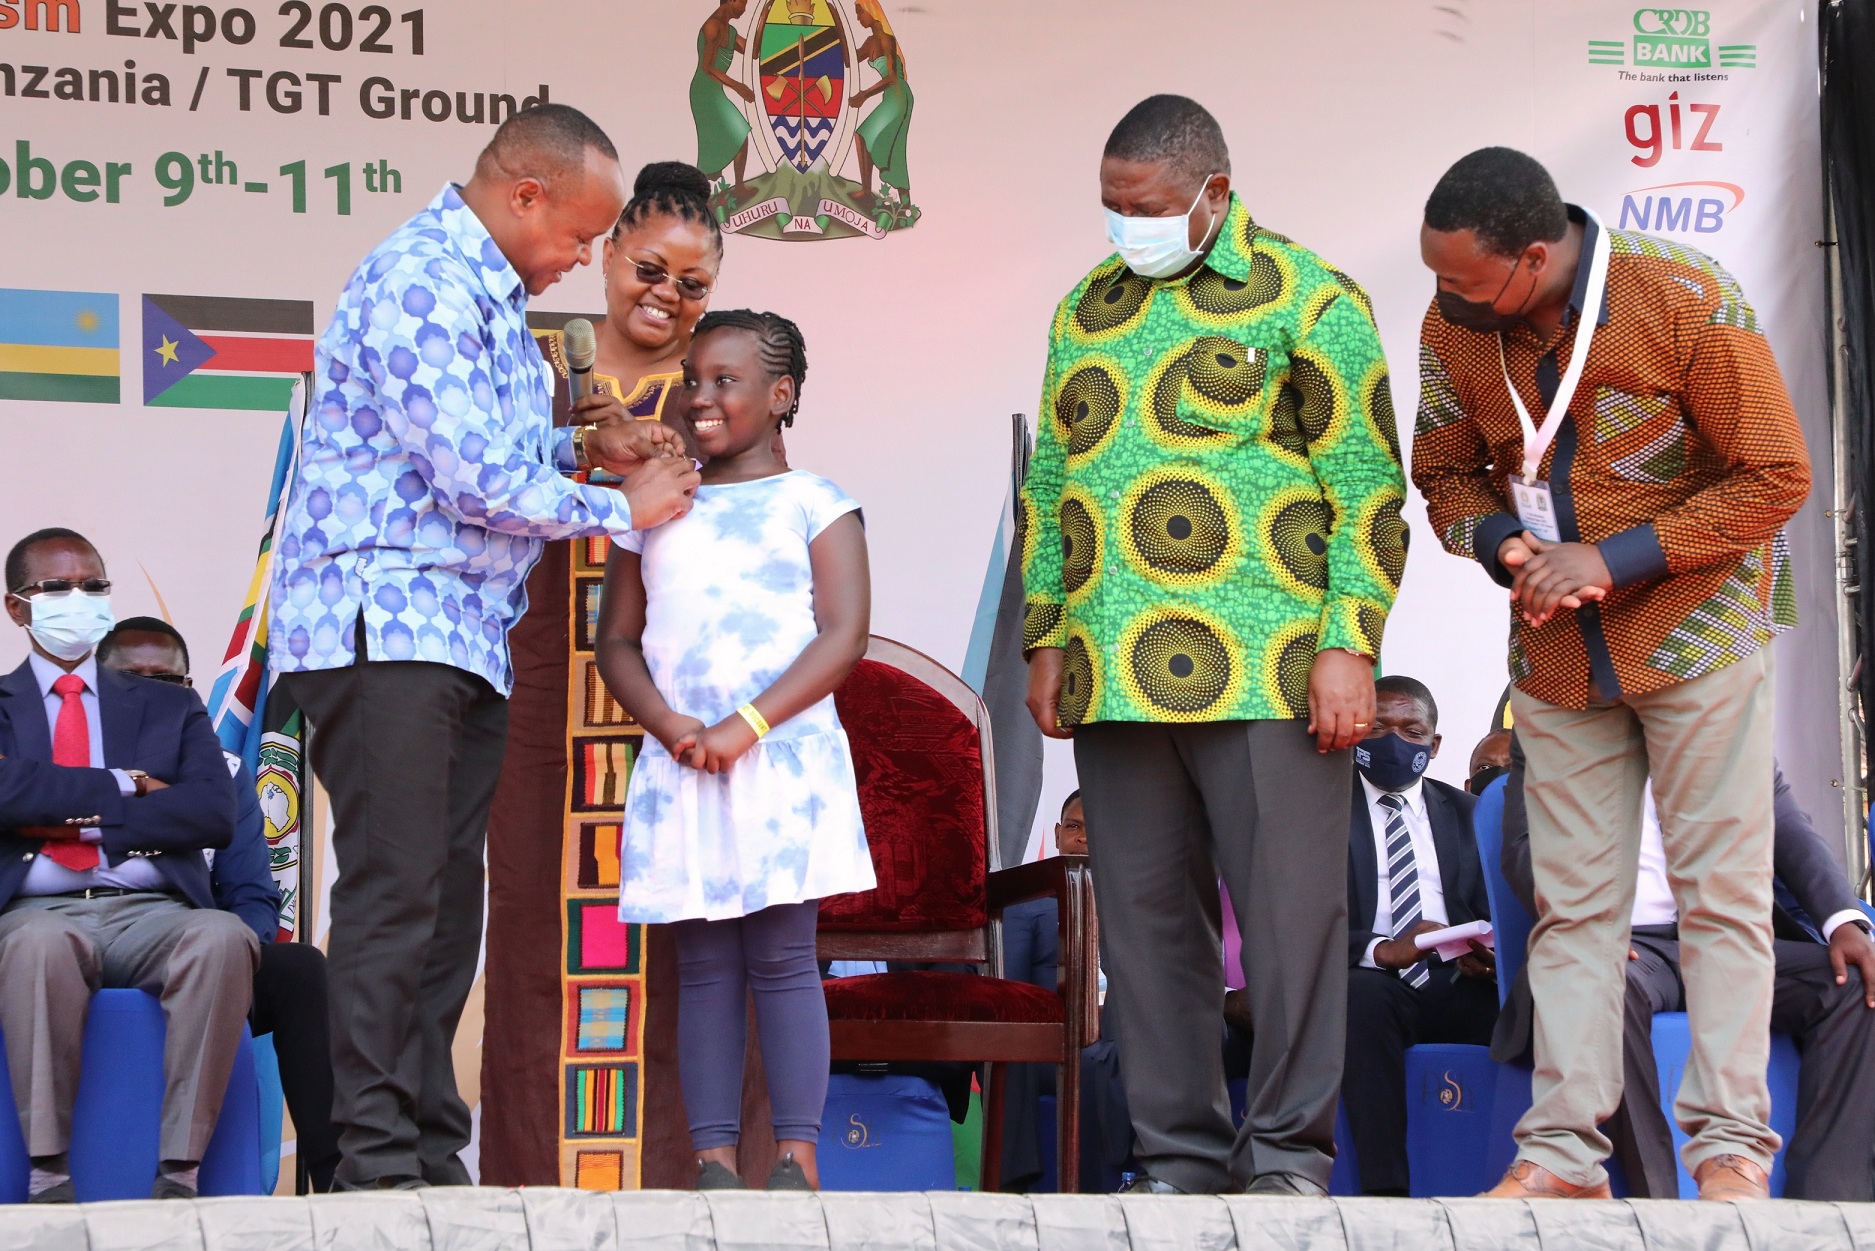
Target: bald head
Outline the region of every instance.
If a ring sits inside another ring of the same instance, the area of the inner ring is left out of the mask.
[[[546,104],[518,112],[502,124],[478,158],[475,173],[461,194],[522,280],[529,295],[538,295],[572,268],[590,263],[592,242],[612,229],[624,204],[626,187],[614,145],[600,128],[581,112],[564,105]]]

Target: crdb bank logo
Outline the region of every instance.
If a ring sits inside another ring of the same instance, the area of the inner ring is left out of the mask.
[[[1718,68],[1756,68],[1756,44],[1714,44],[1710,10],[1643,8],[1633,11],[1631,53],[1628,40],[1588,40],[1589,64],[1619,66],[1629,63],[1643,69],[1708,70],[1715,67],[1714,51]]]
[[[1719,233],[1724,227],[1726,216],[1740,208],[1745,197],[1743,187],[1728,183],[1708,181],[1690,181],[1665,184],[1637,189],[1624,195],[1617,228],[1659,233]]]

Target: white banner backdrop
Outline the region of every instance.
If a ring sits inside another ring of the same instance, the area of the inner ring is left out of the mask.
[[[763,197],[743,199],[714,306],[776,308],[803,325],[811,368],[791,457],[841,483],[866,505],[874,555],[876,628],[959,667],[1002,497],[1009,412],[1035,409],[1052,306],[1106,251],[1094,176],[1104,136],[1129,105],[1156,90],[1190,93],[1218,114],[1232,147],[1236,184],[1257,219],[1324,254],[1370,290],[1391,363],[1404,437],[1416,404],[1416,331],[1433,286],[1415,244],[1424,197],[1451,160],[1487,143],[1522,147],[1548,164],[1565,193],[1611,222],[1708,250],[1737,275],[1761,316],[1806,424],[1818,485],[1793,528],[1803,627],[1778,645],[1781,756],[1802,798],[1828,833],[1842,832],[1823,307],[1813,0],[1715,0],[1705,9],[1636,8],[1629,0],[1315,0],[1311,3],[1077,0],[884,0],[910,92],[876,94],[854,118],[835,96],[879,81],[876,71],[796,47],[796,68],[755,76],[740,55],[730,73],[764,104],[728,103],[757,123],[746,173]],[[225,334],[199,385],[267,365],[189,301],[145,302],[149,294],[311,302],[318,328],[362,255],[449,179],[466,177],[496,109],[540,95],[588,110],[614,137],[627,163],[699,156],[693,99],[720,144],[722,84],[697,75],[700,30],[717,6],[661,0],[451,1],[414,9],[342,3],[147,4],[121,0],[0,0],[0,287],[90,293],[114,303],[121,402],[0,401],[8,487],[0,495],[0,543],[46,524],[72,525],[97,541],[119,585],[117,612],[166,614],[187,634],[206,678],[240,607],[280,418],[264,411],[141,403],[173,318]],[[1447,746],[1433,773],[1456,782],[1505,682],[1506,597],[1473,565],[1439,552],[1415,494],[1412,556],[1385,646],[1384,667],[1425,679],[1441,701]],[[891,230],[854,208],[855,136],[886,106],[911,110],[898,165],[921,216],[886,212]],[[7,310],[42,306],[0,299],[0,376],[76,368],[107,376],[94,321],[69,357],[5,345],[74,342],[23,337]],[[787,41],[756,33],[797,16],[867,38],[852,0],[756,0],[732,23],[765,56]],[[598,273],[585,269],[534,301],[541,310],[602,308]],[[1072,782],[1069,754],[1052,749],[1040,828]],[[804,131],[832,170],[772,173]],[[25,640],[6,634],[0,662],[16,663]],[[787,216],[751,212],[788,194]]]

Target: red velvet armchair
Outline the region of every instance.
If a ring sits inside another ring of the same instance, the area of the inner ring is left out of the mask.
[[[1058,1066],[1058,1173],[1063,1191],[1078,1189],[1080,1050],[1098,1039],[1096,924],[1091,883],[1082,857],[1062,857],[1005,869],[999,867],[992,743],[987,711],[973,690],[937,662],[901,644],[874,636],[865,657],[835,694],[839,715],[853,748],[861,807],[879,886],[873,891],[830,898],[822,902],[818,944],[821,959],[973,963],[984,973],[894,972],[832,980],[826,988],[834,1060],[960,1061],[986,1064],[982,1190],[998,1189],[1007,1064],[1038,1061]],[[1004,907],[1050,894],[1059,904],[1061,975],[1057,992],[1002,978],[1000,931]]]

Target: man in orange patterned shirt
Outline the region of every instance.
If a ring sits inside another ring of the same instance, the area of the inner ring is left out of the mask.
[[[1534,1105],[1517,1127],[1518,1159],[1491,1195],[1606,1197],[1609,1142],[1596,1128],[1620,1103],[1623,968],[1640,841],[1642,789],[1652,776],[1675,893],[1694,1046],[1674,1111],[1691,1139],[1684,1156],[1706,1199],[1763,1196],[1778,1137],[1768,1126],[1767,1068],[1772,987],[1772,670],[1767,643],[1796,620],[1784,525],[1807,497],[1811,473],[1799,425],[1756,317],[1735,280],[1708,256],[1669,241],[1605,228],[1589,213],[1564,203],[1544,168],[1521,152],[1488,147],[1461,159],[1441,180],[1427,203],[1420,250],[1438,285],[1422,327],[1421,391],[1411,468],[1445,549],[1478,560],[1516,603],[1510,648],[1514,722],[1526,753],[1533,870],[1541,912],[1532,933],[1528,969],[1536,1003]]]

